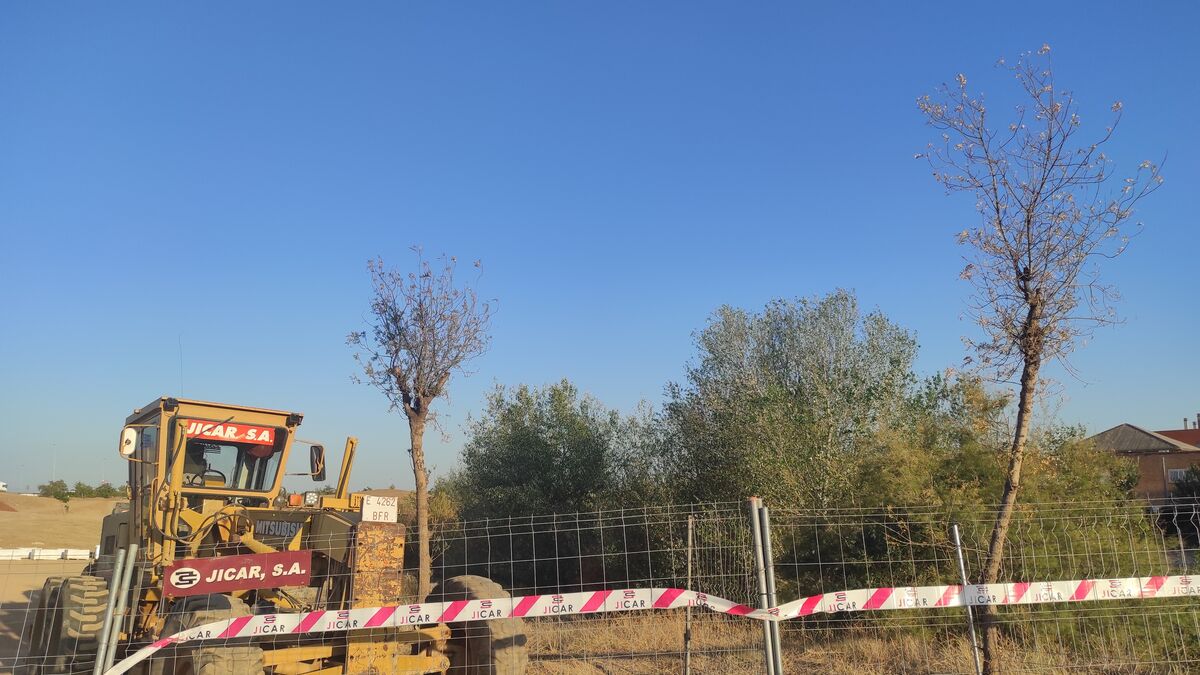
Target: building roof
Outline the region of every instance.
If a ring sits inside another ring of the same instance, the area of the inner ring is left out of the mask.
[[[1154,453],[1200,452],[1200,448],[1188,443],[1166,435],[1146,430],[1131,424],[1122,424],[1090,437],[1096,446],[1119,453],[1149,454]]]
[[[1178,429],[1176,430],[1165,430],[1156,432],[1157,434],[1195,446],[1200,447],[1200,429]]]

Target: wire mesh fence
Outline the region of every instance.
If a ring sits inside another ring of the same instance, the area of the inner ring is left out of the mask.
[[[436,531],[435,577],[475,574],[498,580],[516,596],[635,588],[687,588],[748,605],[755,602],[748,516],[742,503],[667,506],[501,519],[445,524]],[[679,672],[683,661],[685,630],[691,635],[690,651],[696,672],[757,672],[762,663],[762,633],[756,622],[695,610],[689,626],[685,611],[665,610],[618,614],[554,615],[549,607],[545,613],[528,618],[529,673],[642,673]],[[688,524],[693,530],[689,549]]]
[[[967,577],[973,581],[981,577],[995,512],[984,509],[895,508],[886,510],[782,511],[773,514],[776,535],[775,564],[785,593],[810,594],[848,588],[951,584],[961,583],[955,548],[949,534],[951,522],[960,524]],[[1084,604],[1057,603],[995,607],[1000,638],[1001,672],[1192,672],[1200,667],[1200,608],[1196,597],[1154,599],[1134,598]],[[1000,576],[1002,582],[1124,578],[1187,573],[1194,565],[1197,531],[1193,517],[1178,517],[1172,504],[1149,505],[1141,502],[1022,504],[1011,527]],[[872,614],[832,613],[785,624],[785,654],[793,663],[830,672],[975,672],[964,608],[919,608]]]
[[[678,586],[757,606],[747,510],[741,503],[663,507],[456,524],[440,530],[442,574],[477,573],[503,579],[515,594],[618,588]],[[855,588],[900,587],[962,583],[950,525],[960,524],[966,575],[974,582],[981,574],[995,512],[981,508],[900,507],[884,509],[772,510],[773,561],[780,601]],[[1002,672],[1190,672],[1200,668],[1200,600],[1193,597],[1111,599],[1092,604],[1055,603],[996,608]],[[1138,502],[1022,504],[1010,532],[1000,580],[1026,582],[1143,577],[1194,571],[1200,529],[1194,509],[1184,504]],[[783,623],[784,670],[859,673],[975,672],[965,608],[916,606],[894,612],[830,612]],[[530,619],[531,672],[679,672],[684,656],[684,622],[677,611],[613,617],[593,615]],[[763,672],[763,633],[751,622],[703,613],[693,629],[694,672]],[[692,576],[687,577],[687,520],[693,525]]]
[[[403,605],[418,603],[413,542],[401,545],[400,528],[323,531],[317,527],[255,528],[248,518],[242,546],[178,552],[177,556],[245,553],[250,540],[266,547],[315,551],[303,585],[275,582],[266,570],[260,584],[244,582],[232,593],[161,598],[168,566],[141,551],[130,579],[129,610],[117,618],[116,662],[168,634],[211,621],[254,615],[235,632],[168,647],[146,661],[151,673],[206,666],[224,672],[296,673],[349,671],[354,659],[367,659],[380,672],[421,672],[412,657],[448,657],[464,673],[464,650],[480,658],[506,657],[510,666],[497,673],[678,673],[765,673],[762,623],[698,606],[656,610],[635,598],[621,606],[621,591],[683,588],[750,607],[759,607],[750,516],[744,502],[668,506],[442,523],[433,532],[434,576],[442,609],[471,598],[537,597],[520,619],[463,622],[447,613],[405,615]],[[1193,504],[1165,502],[1064,502],[1021,505],[1009,534],[1000,580],[1031,582],[1030,594],[1046,593],[1046,603],[995,607],[1002,672],[1182,673],[1200,671],[1200,519]],[[829,609],[781,623],[784,672],[875,673],[975,673],[966,609],[915,604],[907,609],[868,612],[836,605],[837,594],[850,589],[961,584],[951,524],[960,526],[966,575],[973,581],[981,576],[994,513],[986,508],[901,507],[818,511],[775,507],[771,514],[771,556],[779,602],[831,593]],[[119,582],[111,554],[92,561],[0,560],[0,672],[92,672],[99,646],[87,631]],[[1039,581],[1157,577],[1182,574],[1193,595],[1122,597],[1124,585],[1103,601],[1075,603],[1038,588]],[[609,591],[601,610],[586,613],[555,597]],[[376,630],[364,630],[379,606],[394,606]],[[236,517],[218,527],[239,529]]]

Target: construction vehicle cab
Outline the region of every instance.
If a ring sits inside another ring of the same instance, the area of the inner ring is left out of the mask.
[[[306,471],[296,472],[322,482],[326,475],[324,446],[295,438],[303,416],[292,412],[163,397],[132,412],[118,439],[118,454],[128,462],[128,504],[119,506],[103,520],[98,558],[79,577],[49,578],[33,608],[26,672],[33,673],[91,672],[98,656],[110,661],[160,638],[206,623],[245,615],[352,609],[417,601],[405,585],[403,572],[404,526],[394,522],[365,522],[360,511],[362,495],[349,493],[348,484],[357,442],[347,438],[336,487],[330,495],[307,491],[301,500],[289,499],[282,488],[292,451],[306,446]],[[277,635],[264,642],[182,644],[150,660],[149,673],[209,675],[219,673],[443,673],[449,669],[506,674],[523,672],[526,659],[520,619],[504,619],[472,627],[470,634],[442,624],[350,632],[317,640]],[[443,579],[441,600],[504,597],[503,589],[480,577]],[[289,562],[269,567],[289,571],[276,576],[235,573],[241,559]],[[111,594],[125,611],[111,621],[116,637],[115,651],[101,646],[111,635],[101,635],[105,611]],[[127,590],[116,573],[121,553],[136,545],[138,552]],[[216,563],[229,567],[219,584],[204,583],[193,570]]]

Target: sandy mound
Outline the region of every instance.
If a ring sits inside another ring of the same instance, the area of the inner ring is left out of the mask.
[[[0,508],[0,548],[36,547],[51,548],[92,548],[99,543],[102,518],[111,512],[115,503],[125,500],[105,499],[71,499],[66,509],[61,502],[51,498],[35,497],[19,495],[5,495],[2,502],[11,508],[6,509]]]

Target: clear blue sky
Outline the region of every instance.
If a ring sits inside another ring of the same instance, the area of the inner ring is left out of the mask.
[[[1124,421],[1163,429],[1200,410],[1198,185],[1200,181],[1198,6],[1193,3],[990,4],[673,2],[13,3],[0,6],[0,475],[15,490],[57,476],[69,480],[124,480],[114,443],[125,414],[162,393],[304,411],[304,434],[337,445],[350,432],[362,438],[357,484],[410,486],[404,423],[374,390],[349,382],[354,367],[343,337],[362,325],[370,288],[364,262],[372,256],[407,265],[410,244],[485,262],[481,293],[500,300],[492,347],[442,408],[449,441],[434,438],[432,460],[439,472],[455,464],[462,424],[494,383],[543,383],[567,377],[608,404],[628,409],[643,399],[656,403],[692,355],[691,335],[722,302],[756,309],[772,297],[819,294],[845,286],[919,335],[922,374],[960,363],[965,292],[953,233],[974,221],[970,199],[945,197],[913,155],[932,137],[915,110],[914,98],[962,70],[985,93],[1012,86],[991,64],[1050,42],[1059,79],[1077,91],[1087,120],[1103,117],[1113,99],[1124,100],[1126,117],[1111,153],[1126,167],[1168,153],[1165,187],[1139,211],[1147,230],[1107,273],[1124,293],[1125,325],[1100,332],[1074,361],[1082,379],[1062,378],[1060,416],[1097,430]]]

